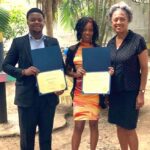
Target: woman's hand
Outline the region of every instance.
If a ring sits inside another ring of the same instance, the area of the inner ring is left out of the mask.
[[[78,67],[75,74],[75,78],[83,77],[83,74],[84,76],[86,72],[82,67]]]
[[[109,70],[108,71],[111,76],[114,74],[114,68],[112,67],[108,67]]]
[[[64,93],[64,90],[59,91],[55,92],[54,93],[58,96]]]
[[[141,109],[139,108],[143,107],[144,103],[144,93],[139,92],[139,93],[136,100],[136,109]]]
[[[109,96],[107,94],[105,97],[105,101],[104,101],[106,106],[108,107],[109,105]]]

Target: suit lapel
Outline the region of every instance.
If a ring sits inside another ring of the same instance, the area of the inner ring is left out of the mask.
[[[44,43],[45,47],[49,47],[49,44],[50,42],[46,36],[44,38]]]
[[[31,53],[31,48],[29,40],[29,35],[26,35],[24,39],[25,48],[24,46],[28,59],[30,64],[33,65],[33,63]],[[44,40],[44,44],[46,48],[47,47],[51,44],[49,39],[45,36]]]
[[[24,48],[28,58],[30,64],[32,65],[34,63],[32,62],[31,49],[29,40],[29,36],[27,34],[24,39],[25,48],[24,46]]]

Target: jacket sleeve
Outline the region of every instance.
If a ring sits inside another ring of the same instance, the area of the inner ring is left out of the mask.
[[[7,55],[4,60],[2,66],[3,71],[12,76],[18,79],[22,77],[22,69],[17,67],[16,68],[16,64],[17,64],[19,59],[19,55],[17,47],[17,43],[16,39],[14,39],[11,45],[10,49],[7,54]]]
[[[74,51],[73,50],[69,48],[68,52],[67,53],[66,61],[65,62],[66,70],[66,74],[71,71],[73,71],[71,70],[75,71],[75,67],[73,61],[74,55]]]

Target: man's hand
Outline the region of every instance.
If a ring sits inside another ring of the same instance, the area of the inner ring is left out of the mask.
[[[24,69],[22,71],[22,75],[25,76],[29,76],[33,75],[35,76],[40,72],[36,67],[32,66],[28,67],[30,68]]]
[[[112,67],[108,67],[108,71],[111,76],[114,74],[114,68]]]

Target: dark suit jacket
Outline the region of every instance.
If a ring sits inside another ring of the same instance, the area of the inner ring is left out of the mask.
[[[2,67],[5,72],[10,75],[16,78],[16,87],[15,100],[15,104],[19,106],[28,107],[32,105],[34,101],[35,95],[36,94],[37,94],[36,80],[35,76],[22,76],[22,69],[25,69],[33,65],[31,55],[31,49],[28,35],[27,35],[20,37],[13,40],[11,47],[3,63]],[[57,39],[45,36],[44,42],[45,46],[46,47],[54,45],[59,45]],[[53,93],[51,94],[47,94],[47,97],[53,98],[52,103],[57,104],[58,102],[58,97]],[[17,67],[16,65],[17,63]]]

